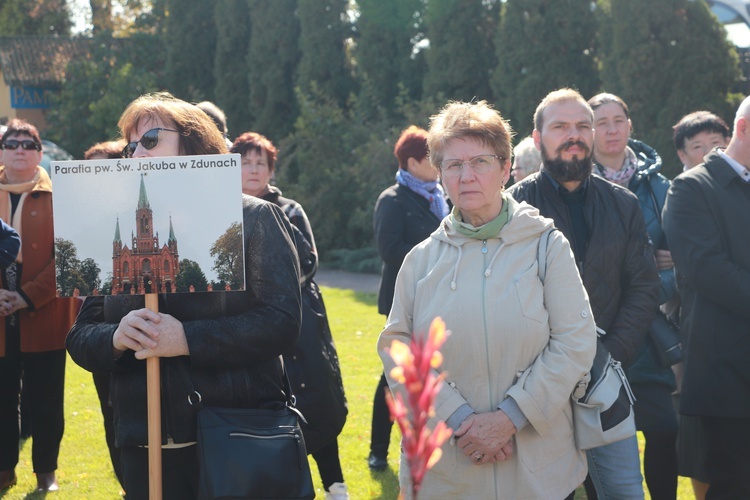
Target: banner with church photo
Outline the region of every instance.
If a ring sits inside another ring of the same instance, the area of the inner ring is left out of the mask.
[[[53,193],[57,288],[60,296],[194,292],[244,289],[244,253],[242,219],[241,161],[238,154],[52,162],[50,169]]]

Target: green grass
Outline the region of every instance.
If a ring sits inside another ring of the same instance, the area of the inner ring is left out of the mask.
[[[371,473],[366,463],[369,447],[372,397],[382,369],[375,347],[377,337],[384,324],[384,316],[377,314],[376,295],[329,288],[323,288],[331,328],[335,338],[341,364],[349,407],[347,424],[339,438],[340,453],[344,474],[352,500],[367,499],[395,500],[398,493],[398,443],[400,436],[395,425],[389,455],[389,467],[385,472]],[[91,375],[68,360],[66,379],[66,429],[59,460],[58,478],[61,488],[59,492],[49,495],[49,499],[121,499],[119,485],[112,471],[105,442],[99,406]],[[43,499],[45,495],[32,492],[37,483],[31,471],[31,441],[22,444],[20,461],[17,470],[19,484],[0,497],[7,499]],[[682,500],[692,499],[693,495],[688,479],[680,478],[678,498]],[[311,457],[310,461],[318,499],[325,498],[315,462]],[[581,488],[577,498],[586,498]]]

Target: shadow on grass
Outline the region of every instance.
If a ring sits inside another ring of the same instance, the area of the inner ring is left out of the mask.
[[[397,473],[389,466],[386,470],[375,472],[371,470],[370,474],[374,482],[380,483],[381,489],[380,495],[372,497],[373,499],[380,500],[395,500],[394,492],[398,493],[399,489]]]

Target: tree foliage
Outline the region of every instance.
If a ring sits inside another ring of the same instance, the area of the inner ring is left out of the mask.
[[[574,87],[588,98],[596,92],[599,86],[594,53],[596,33],[597,28],[591,2],[587,0],[508,0],[505,4],[495,39],[495,47],[498,63],[491,80],[497,107],[522,138],[533,130],[532,117],[536,107],[543,97],[553,90],[563,87]]]
[[[88,0],[93,5],[112,13],[113,39],[104,14],[95,14],[102,35],[93,37],[90,56],[71,62],[58,103],[47,115],[49,128],[42,133],[78,156],[93,143],[114,138],[118,116],[129,102],[146,91],[167,90],[189,101],[211,99],[226,111],[233,135],[257,129],[281,148],[276,176],[283,191],[303,204],[315,230],[321,258],[364,262],[372,257],[372,210],[377,195],[394,180],[395,163],[391,150],[399,132],[409,124],[424,126],[448,99],[487,99],[494,103],[521,137],[531,131],[533,110],[546,93],[566,85],[577,89],[587,98],[602,90],[620,95],[629,104],[636,136],[655,147],[664,158],[667,176],[678,172],[671,142],[671,127],[684,113],[706,108],[730,120],[741,96],[729,93],[740,84],[736,55],[725,39],[725,33],[704,2],[692,0],[320,0],[184,0]],[[20,1],[0,0],[0,25],[6,33],[46,34],[48,7],[65,5],[62,0],[34,0],[34,15],[23,19]]]
[[[453,100],[492,99],[491,89],[489,83],[491,71],[497,65],[492,44],[496,14],[495,3],[484,0],[431,0],[427,3],[426,18],[426,35],[429,40],[429,48],[426,52],[428,70],[424,79],[424,95],[431,96],[442,94]]]
[[[175,95],[183,99],[191,101],[212,100],[214,92],[214,59],[216,48],[217,28],[214,22],[214,3],[201,0],[167,0],[168,12],[165,37],[167,80],[169,90]]]
[[[400,119],[394,123],[382,112],[373,114],[373,102],[365,102],[366,96],[355,97],[348,108],[341,107],[331,98],[319,92],[314,88],[309,95],[298,94],[300,114],[295,126],[295,130],[283,144],[277,176],[278,182],[284,193],[302,204],[315,230],[315,238],[322,259],[330,259],[332,249],[361,249],[373,246],[372,217],[374,204],[380,192],[394,181],[396,161],[393,155],[393,147],[402,130],[416,114],[422,118],[416,123],[425,127],[428,114],[423,109],[415,113],[416,105],[407,110],[397,110]]]
[[[234,222],[213,244],[210,250],[210,254],[214,259],[214,263],[213,270],[217,272],[217,277],[221,282],[230,284],[233,290],[241,289],[245,284],[244,262],[243,259],[243,237],[242,224],[239,222]]]
[[[193,286],[195,291],[204,291],[207,289],[208,281],[200,266],[197,262],[187,259],[182,259],[180,262],[180,270],[176,277],[175,282],[177,288],[177,292],[189,292],[191,284]]]
[[[11,0],[0,0],[0,32],[3,36],[16,35],[56,35],[65,36],[69,35],[72,24],[67,1],[63,0],[25,1]]]
[[[56,99],[56,104],[47,115],[50,126],[50,138],[78,158],[82,157],[84,151],[97,142],[114,139],[118,136],[117,120],[127,104],[145,92],[156,90],[158,75],[155,68],[160,64],[159,59],[147,59],[160,54],[146,49],[153,45],[155,37],[151,35],[140,35],[114,42],[108,35],[92,38],[91,50],[87,58],[72,60],[67,67],[65,84]]]
[[[214,10],[217,38],[216,52],[213,69],[215,82],[215,103],[225,112],[230,135],[235,136],[250,129],[252,122],[248,98],[249,92],[248,71],[246,56],[249,46],[250,34],[250,17],[247,3],[243,1],[220,1],[215,4]]]
[[[349,94],[353,89],[353,80],[345,49],[346,40],[351,36],[351,26],[346,13],[349,0],[297,0],[297,14],[300,24],[300,36],[299,40],[300,58],[297,68],[297,86],[304,92],[308,92],[312,82],[316,82],[319,90],[335,99],[341,104],[345,104]]]
[[[420,0],[357,0],[359,15],[355,24],[357,34],[354,55],[360,78],[375,98],[376,104],[390,111],[396,105],[395,101],[401,89],[405,89],[410,99],[420,99],[422,92],[422,78],[426,71],[426,64],[423,51],[415,51],[414,44],[423,38],[423,18],[424,2]]]
[[[55,238],[55,247],[56,281],[57,289],[62,296],[73,296],[76,289],[82,295],[90,295],[95,289],[99,289],[101,285],[101,280],[99,277],[101,270],[93,259],[87,258],[82,261],[78,259],[77,250],[73,242],[60,238]]]
[[[704,3],[687,0],[664,0],[656,3],[646,0],[609,0],[602,12],[600,35],[604,49],[602,59],[602,79],[605,90],[620,96],[628,104],[636,136],[658,150],[665,163],[667,175],[676,175],[681,167],[677,159],[672,142],[672,125],[687,113],[700,109],[709,109],[730,119],[734,110],[729,104],[729,88],[738,76],[736,50],[726,41],[724,30]]]
[[[250,107],[254,120],[253,128],[277,143],[291,131],[298,113],[294,90],[294,77],[299,57],[299,21],[295,14],[296,0],[248,0],[251,16],[251,37],[248,55],[248,79],[250,87]]]

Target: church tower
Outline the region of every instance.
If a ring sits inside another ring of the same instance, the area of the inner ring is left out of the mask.
[[[131,244],[130,248],[122,243],[120,235],[120,223],[117,219],[113,244],[112,294],[131,293],[163,293],[176,291],[175,277],[179,272],[179,255],[171,215],[169,221],[169,238],[167,243],[160,248],[158,232],[154,232],[153,212],[150,206],[146,190],[144,177],[142,173],[138,200],[135,212],[135,231],[131,231]]]

